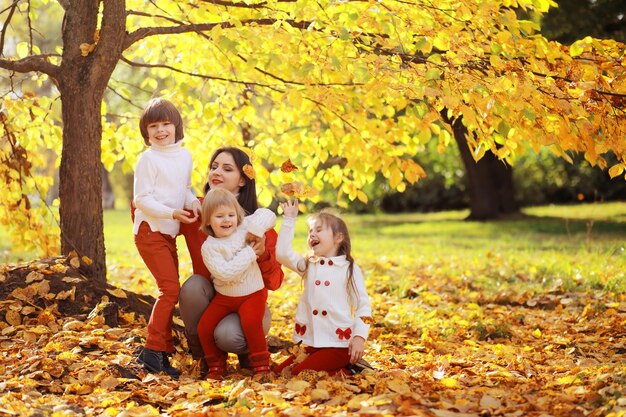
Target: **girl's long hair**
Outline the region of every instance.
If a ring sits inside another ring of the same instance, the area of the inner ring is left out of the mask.
[[[344,220],[332,213],[323,210],[323,211],[313,214],[307,219],[310,226],[316,221],[320,221],[322,224],[330,227],[333,233],[333,238],[339,234],[342,236],[342,240],[339,245],[337,252],[337,256],[345,255],[346,259],[349,263],[347,273],[346,289],[349,296],[349,303],[353,311],[356,307],[356,285],[354,281],[354,260],[351,253],[351,241],[347,226]],[[310,256],[307,260],[307,270],[311,258]]]
[[[246,215],[253,213],[258,208],[258,204],[256,190],[256,183],[254,178],[249,178],[245,173],[243,168],[247,165],[252,166],[249,156],[242,150],[236,147],[221,147],[214,152],[209,163],[209,170],[218,155],[224,152],[229,153],[233,158],[239,172],[245,183],[240,189],[237,199],[239,203],[246,213]],[[204,193],[207,194],[210,189],[210,183],[207,181],[204,187]]]

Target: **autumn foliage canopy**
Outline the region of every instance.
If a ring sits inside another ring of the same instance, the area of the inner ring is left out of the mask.
[[[129,172],[143,148],[137,127],[138,110],[152,94],[164,95],[179,105],[186,121],[185,145],[193,152],[196,168],[193,181],[199,187],[205,177],[208,157],[214,148],[230,143],[251,149],[262,205],[268,204],[286,179],[278,167],[289,158],[301,169],[287,175],[315,189],[336,189],[338,202],[368,198],[361,189],[379,173],[398,191],[428,174],[412,158],[434,140],[442,151],[454,138],[449,120],[461,120],[468,132],[466,139],[477,160],[489,151],[513,163],[521,153],[546,148],[568,160],[572,152],[582,152],[589,163],[607,168],[612,177],[624,175],[626,167],[626,70],[623,44],[614,41],[585,38],[565,47],[538,34],[538,18],[556,3],[550,0],[426,1],[184,1],[85,1],[33,2],[17,1],[0,12],[4,22],[0,65],[13,82],[2,100],[0,175],[8,192],[1,193],[0,218],[14,227],[16,238],[54,253],[58,248],[53,211],[34,201],[46,198],[51,189],[54,170],[32,167],[61,166],[61,212],[62,242],[101,263],[104,257],[103,246],[89,246],[103,237],[97,219],[81,219],[80,210],[71,208],[80,199],[96,204],[99,190],[91,184],[81,184],[80,172],[96,170],[79,166],[81,159],[100,159],[108,170],[119,162]],[[41,39],[54,18],[63,38]],[[613,151],[618,163],[606,167],[605,154]],[[80,131],[94,117],[97,128]],[[92,111],[77,115],[86,105],[101,111]],[[22,72],[30,77],[28,83],[17,77]],[[84,99],[85,105],[67,106]],[[21,34],[15,27],[29,27]],[[10,49],[8,39],[16,41]]]

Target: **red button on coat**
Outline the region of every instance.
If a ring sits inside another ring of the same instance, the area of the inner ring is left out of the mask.
[[[325,281],[324,284],[325,286],[329,286],[330,285],[330,281]]]
[[[327,315],[327,311],[325,310],[323,310],[322,313],[323,316],[326,316]]]
[[[331,267],[333,265],[333,261],[331,260],[329,260],[328,263]]]
[[[325,264],[325,262],[322,258],[322,260],[320,260],[320,264],[323,265]]]
[[[321,281],[320,280],[316,280],[315,283],[315,285],[320,285],[321,283]]]
[[[317,315],[318,314],[318,310],[313,310],[312,314],[313,312],[313,315]]]

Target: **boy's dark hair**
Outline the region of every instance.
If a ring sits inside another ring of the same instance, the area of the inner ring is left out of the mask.
[[[209,171],[218,155],[224,152],[229,153],[233,158],[239,172],[245,183],[239,190],[238,201],[245,211],[247,215],[252,213],[257,210],[258,206],[256,191],[256,185],[255,180],[248,177],[243,170],[244,166],[251,165],[250,157],[242,150],[236,147],[223,147],[217,149],[213,154],[209,163]],[[204,187],[205,196],[210,189],[210,184],[207,182]]]
[[[175,142],[178,142],[183,139],[184,135],[182,118],[176,107],[168,100],[160,98],[154,98],[149,101],[144,109],[140,119],[139,125],[142,136],[146,145],[151,146],[148,137],[147,126],[152,123],[161,122],[169,122],[175,125]]]

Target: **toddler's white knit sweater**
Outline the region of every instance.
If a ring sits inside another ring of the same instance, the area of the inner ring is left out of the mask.
[[[266,231],[274,227],[276,222],[276,215],[270,210],[261,207],[251,215],[247,216],[234,233],[224,238],[216,238],[210,235],[202,246],[202,253],[203,259],[212,276],[215,289],[218,293],[229,296],[243,296],[251,294],[263,288],[264,285],[261,272],[257,263],[257,256],[254,251],[245,241],[246,236],[249,232],[261,238]]]

